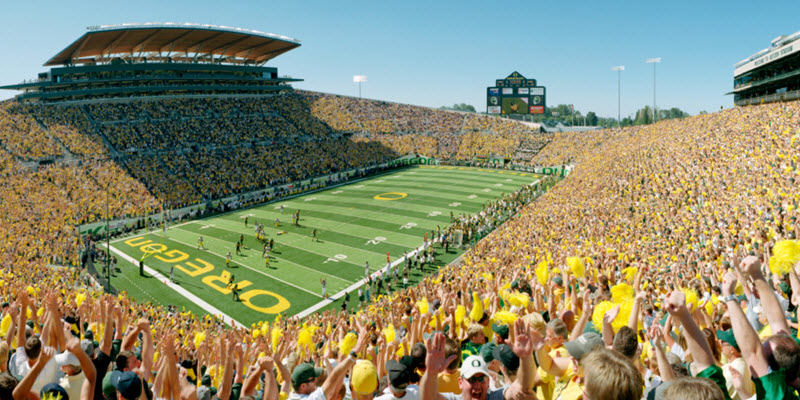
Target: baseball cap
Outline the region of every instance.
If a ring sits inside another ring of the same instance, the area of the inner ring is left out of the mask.
[[[508,345],[499,345],[494,348],[493,353],[493,357],[498,360],[510,371],[515,371],[519,368],[520,362],[519,358]]]
[[[48,394],[50,399],[56,399],[60,397],[61,400],[69,400],[69,395],[63,387],[58,384],[54,383],[48,383],[41,388],[40,395],[43,400]]]
[[[563,286],[563,280],[561,276],[557,276],[552,279],[557,285],[562,286]]]
[[[81,348],[87,355],[90,359],[94,357],[95,347],[92,341],[87,339],[83,339],[81,342]]]
[[[493,323],[491,326],[492,331],[499,335],[501,337],[505,340],[508,339],[509,335],[509,326],[505,324],[497,323]]]
[[[212,383],[211,377],[208,375],[203,375],[201,379],[201,385],[208,386],[210,386]]]
[[[386,363],[386,369],[388,373],[389,382],[392,388],[398,390],[405,390],[410,382],[410,373],[408,365],[394,360],[388,360]]]
[[[71,365],[76,366],[80,366],[80,363],[78,359],[75,355],[68,351],[64,351],[63,353],[58,354],[54,357],[56,362],[59,366]]]
[[[88,339],[86,340],[93,341],[94,339],[93,332],[90,330],[86,330],[84,333],[84,339]]]
[[[206,386],[201,386],[196,389],[196,392],[198,400],[211,400],[211,393],[210,389]]]
[[[733,347],[738,351],[740,351],[738,344],[734,335],[731,328],[728,330],[717,330],[716,332],[717,338],[729,344]]]
[[[579,360],[583,358],[587,354],[599,346],[603,346],[604,343],[601,336],[594,332],[586,332],[574,340],[564,343],[564,346],[570,355],[571,356]]]
[[[104,377],[101,385],[103,394],[106,399],[116,399],[116,389],[111,383],[110,379],[112,374],[108,372]]]
[[[489,342],[481,346],[479,353],[486,363],[491,363],[494,359],[493,352],[497,345],[493,343]]]
[[[312,364],[308,363],[302,363],[296,367],[292,373],[292,383],[294,386],[298,386],[309,381],[313,378],[319,377],[322,372],[322,368],[315,368]]]
[[[351,378],[352,387],[354,392],[361,395],[371,395],[377,388],[378,382],[377,371],[372,362],[367,360],[359,360],[357,364],[354,366]]]
[[[462,378],[468,379],[475,375],[479,373],[489,376],[488,370],[488,366],[482,357],[475,355],[470,356],[463,362],[460,373]]]
[[[124,398],[130,400],[134,400],[138,399],[142,391],[142,382],[136,373],[129,371],[122,372],[117,370],[112,372],[110,380],[111,383]]]

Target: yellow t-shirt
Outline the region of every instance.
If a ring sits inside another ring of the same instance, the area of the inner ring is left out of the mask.
[[[575,375],[571,365],[569,366],[563,376],[555,382],[555,386],[553,392],[553,398],[557,400],[580,398],[578,397],[564,397],[568,395],[574,395],[576,386],[578,395],[582,394],[582,390],[576,382],[572,382]]]
[[[437,379],[438,383],[438,391],[441,393],[453,393],[457,395],[461,395],[461,389],[459,385],[460,370],[458,370],[452,374],[448,374],[445,372],[439,374]]]
[[[536,391],[538,400],[554,400],[553,396],[557,380],[559,380],[559,378],[549,374],[549,373],[540,367],[538,367],[537,372],[543,382]],[[568,356],[567,350],[562,346],[561,346],[548,352],[551,358]],[[571,371],[571,367],[568,371]]]

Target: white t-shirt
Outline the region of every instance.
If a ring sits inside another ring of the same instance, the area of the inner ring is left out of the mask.
[[[32,386],[32,391],[39,393],[44,386],[49,383],[58,383],[58,376],[60,371],[54,357],[47,362]],[[28,358],[23,347],[18,347],[16,351],[14,359],[16,371],[22,377],[26,376],[31,371],[31,367],[28,364]]]
[[[81,394],[82,386],[86,378],[83,372],[73,376],[65,376],[60,379],[59,384],[61,386],[65,389],[70,399],[74,399],[79,400]]]
[[[504,400],[504,389],[499,390],[490,391],[487,396],[487,400]],[[447,400],[462,400],[462,395],[458,395],[451,393],[439,393]]]
[[[406,389],[405,394],[401,397],[397,397],[392,393],[391,388],[387,387],[382,395],[374,398],[374,400],[420,400],[419,387],[416,385],[409,385]]]
[[[315,390],[315,391],[308,395],[304,395],[298,394],[293,391],[290,395],[288,399],[291,400],[326,400],[325,394],[321,387]]]

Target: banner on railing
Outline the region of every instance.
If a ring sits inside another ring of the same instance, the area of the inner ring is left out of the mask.
[[[388,167],[404,166],[413,165],[439,165],[439,161],[433,158],[426,157],[422,156],[418,156],[408,155],[392,161],[388,162]]]

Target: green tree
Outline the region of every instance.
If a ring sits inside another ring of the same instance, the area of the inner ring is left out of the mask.
[[[439,108],[445,110],[450,110],[466,112],[476,113],[476,109],[471,105],[465,103],[461,103],[459,104],[455,104],[451,107],[450,107],[443,106]]]
[[[586,124],[590,126],[597,126],[598,124],[598,118],[596,114],[591,111],[587,113],[586,120]]]
[[[673,107],[667,110],[659,110],[659,119],[673,119],[684,118],[689,116],[689,114],[683,111],[676,107]]]
[[[651,115],[652,111],[649,106],[645,106],[645,107],[637,111],[635,122],[635,125],[644,125],[653,123]]]

